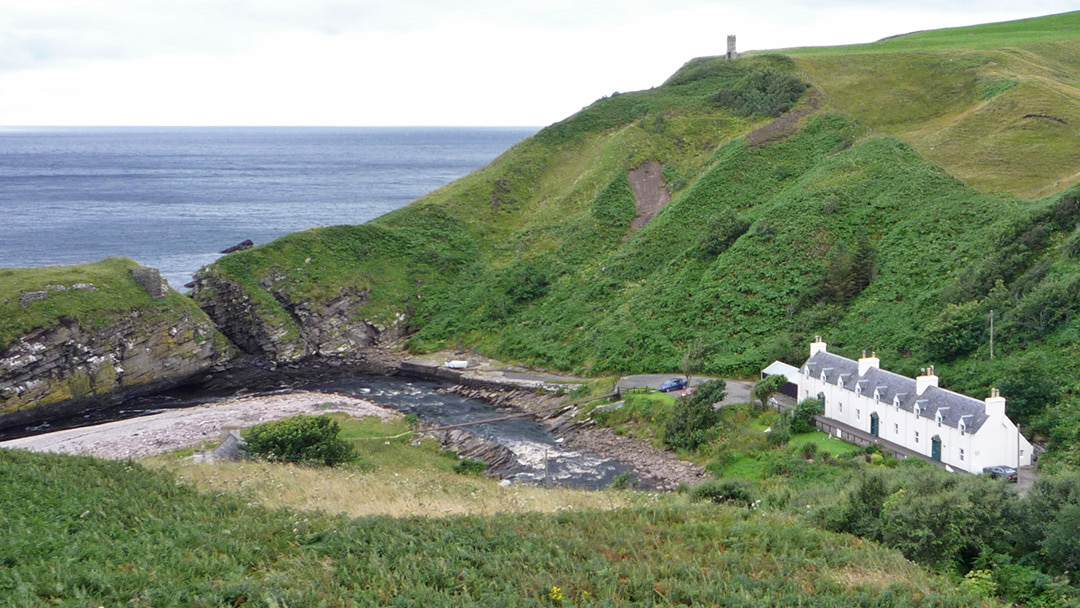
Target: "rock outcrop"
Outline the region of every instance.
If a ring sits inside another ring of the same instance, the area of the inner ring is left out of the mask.
[[[448,429],[450,430],[433,431],[426,433],[440,441],[443,448],[456,451],[460,457],[482,461],[489,465],[484,474],[495,477],[507,476],[519,468],[516,455],[508,448],[497,443],[465,430],[459,429]]]
[[[113,405],[127,398],[168,388],[190,380],[229,358],[233,350],[215,332],[211,323],[204,316],[188,311],[136,308],[100,326],[84,326],[70,318],[61,318],[58,323],[29,332],[0,351],[0,427],[7,427],[76,414],[92,408]]]
[[[387,327],[360,318],[360,310],[368,298],[367,293],[353,288],[342,288],[337,295],[326,300],[295,297],[292,292],[293,282],[282,273],[273,273],[259,282],[259,290],[246,289],[236,281],[211,271],[203,271],[196,275],[192,293],[196,301],[226,336],[243,351],[275,363],[290,363],[313,357],[345,357],[369,348],[386,344],[402,337],[405,333],[406,315],[398,315],[397,322]]]

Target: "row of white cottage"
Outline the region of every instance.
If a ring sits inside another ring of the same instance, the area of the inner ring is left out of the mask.
[[[1032,464],[1032,446],[1020,433],[1018,428],[1005,414],[1005,399],[994,388],[990,397],[982,401],[940,388],[932,366],[915,380],[881,369],[879,358],[864,355],[857,361],[829,353],[826,344],[819,338],[810,346],[810,357],[796,373],[798,399],[820,398],[824,405],[824,420],[836,422],[957,469],[977,473],[987,466],[1022,466]],[[841,436],[842,426],[830,425]]]

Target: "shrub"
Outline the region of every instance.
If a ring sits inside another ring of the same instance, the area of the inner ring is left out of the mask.
[[[713,97],[713,101],[719,106],[729,110],[738,115],[747,116],[755,115],[777,117],[791,108],[809,86],[791,74],[765,69],[755,69],[728,87],[717,92]]]
[[[927,324],[925,330],[927,354],[934,360],[949,360],[972,351],[982,343],[988,327],[988,319],[984,305],[978,299],[960,304],[948,304],[943,311]]]
[[[749,222],[739,217],[734,211],[725,208],[709,220],[706,226],[705,233],[700,242],[698,248],[699,257],[706,260],[713,259],[725,251],[741,236],[746,233],[750,226]]]
[[[488,466],[485,462],[478,460],[465,458],[458,461],[453,468],[454,472],[465,475],[482,475],[486,470]]]
[[[670,448],[692,451],[713,438],[715,431],[715,426],[719,420],[719,414],[712,406],[726,395],[726,383],[722,380],[714,380],[703,383],[689,396],[679,398],[665,424],[663,443]]]
[[[615,475],[607,486],[609,489],[624,490],[636,488],[638,486],[639,482],[638,478],[628,471]]]
[[[818,454],[819,448],[818,444],[811,442],[803,444],[800,451],[803,458],[809,460],[814,459]]]
[[[332,466],[354,459],[354,453],[351,445],[338,437],[339,429],[338,423],[325,415],[318,416],[299,415],[288,418],[260,424],[249,428],[246,437],[247,449],[252,453],[270,460],[297,463],[321,464]]]
[[[514,304],[521,304],[538,298],[547,294],[550,282],[546,274],[536,266],[530,263],[526,263],[513,271],[509,277],[509,283],[506,289],[506,293]]]
[[[791,428],[791,432],[795,434],[799,434],[811,432],[816,429],[813,418],[815,416],[823,414],[823,407],[821,401],[816,398],[808,398],[798,403],[792,415]]]
[[[732,502],[744,506],[750,506],[755,500],[750,484],[742,479],[713,479],[701,482],[692,488],[690,494],[691,498],[696,501],[710,501],[716,503]]]

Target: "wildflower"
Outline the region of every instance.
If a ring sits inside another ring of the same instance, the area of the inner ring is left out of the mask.
[[[556,602],[561,602],[564,596],[562,590],[559,586],[553,586],[549,593],[551,599]]]

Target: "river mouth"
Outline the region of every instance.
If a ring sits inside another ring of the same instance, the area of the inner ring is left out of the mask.
[[[563,447],[561,438],[555,438],[546,426],[528,416],[507,417],[516,410],[500,409],[480,400],[467,398],[444,390],[449,384],[403,376],[380,376],[352,373],[339,377],[303,381],[281,380],[258,383],[260,390],[172,391],[141,398],[114,408],[94,410],[77,417],[0,431],[0,441],[79,427],[84,427],[244,396],[274,394],[297,390],[330,392],[368,400],[382,406],[415,416],[430,426],[464,425],[463,430],[503,446],[513,452],[516,462],[500,471],[501,477],[515,482],[597,490],[607,486],[619,475],[632,472],[632,467],[618,460]]]

